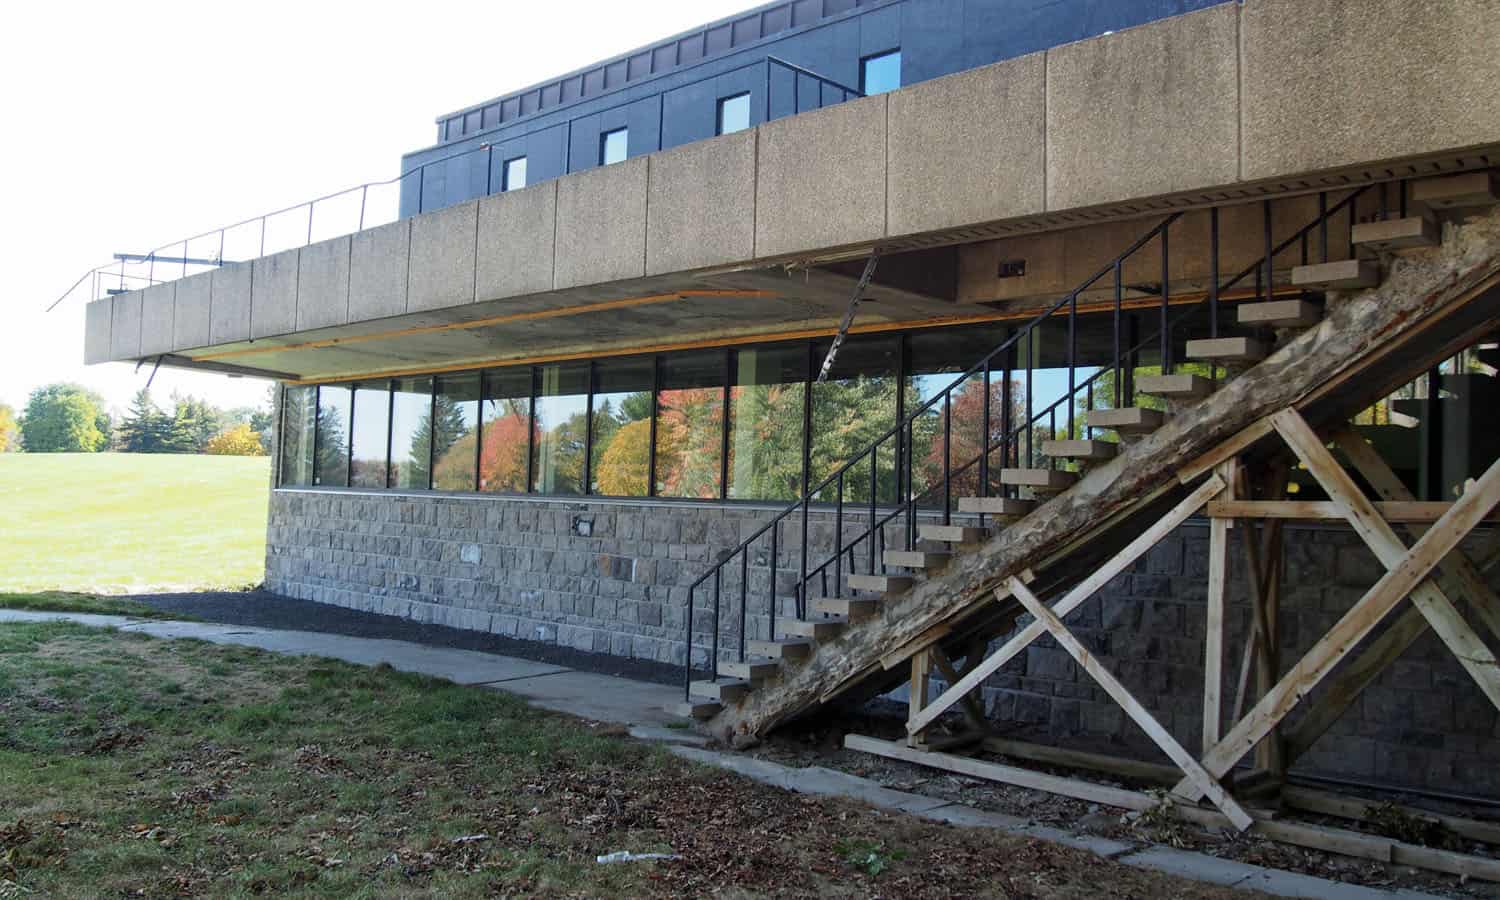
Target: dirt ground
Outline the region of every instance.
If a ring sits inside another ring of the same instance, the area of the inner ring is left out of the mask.
[[[1301,873],[1340,882],[1389,889],[1406,889],[1453,897],[1500,898],[1500,885],[1303,848],[1251,836],[1204,831],[1185,824],[1038,791],[964,776],[843,748],[843,735],[853,733],[891,740],[905,737],[904,709],[884,701],[876,701],[858,710],[845,709],[816,720],[784,727],[765,742],[746,751],[751,755],[792,766],[820,765],[870,779],[888,788],[959,802],[977,809],[1008,814],[1040,824],[1127,842],[1164,844],[1240,862]],[[1095,773],[1047,766],[985,753],[980,758],[1121,787],[1146,787]],[[1310,824],[1379,833],[1372,825],[1298,811],[1292,819]],[[1450,847],[1478,855],[1500,856],[1500,849],[1469,841]],[[1419,805],[1418,798],[1385,796],[1375,798]],[[1107,752],[1110,748],[1079,748]]]

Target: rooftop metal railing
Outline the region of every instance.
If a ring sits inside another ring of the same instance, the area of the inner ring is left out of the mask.
[[[426,211],[428,170],[458,159],[483,157],[486,173],[484,195],[495,193],[495,144],[487,140],[474,147],[449,153],[410,167],[393,178],[361,184],[167,243],[140,254],[116,254],[116,260],[87,270],[72,286],[46,308],[49,312],[89,284],[88,300],[177,279],[224,265],[234,260],[261,257],[400,220],[401,188],[415,178],[416,212]],[[748,70],[763,69],[761,123],[864,96],[859,90],[777,57],[769,57],[657,92],[657,150],[663,149],[667,93]],[[567,128],[566,154],[570,157],[573,122],[654,99],[649,94],[546,126]],[[774,101],[779,80],[775,73],[790,74],[790,113]],[[574,159],[564,158],[564,173],[574,171]],[[591,158],[588,168],[600,162]]]

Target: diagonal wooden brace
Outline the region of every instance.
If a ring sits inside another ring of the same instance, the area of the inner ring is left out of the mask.
[[[1012,578],[1008,586],[1014,595],[1075,661],[1186,774],[1187,778],[1223,812],[1241,832],[1251,827],[1253,820],[1217,780],[1206,771],[1194,758],[1129,692],[1098,659],[1090,653],[1053,612],[1049,609],[1019,580]]]
[[[1273,425],[1303,462],[1380,562],[1389,568],[1401,560],[1407,553],[1406,545],[1339,464],[1318,436],[1293,408],[1273,415]],[[1500,710],[1500,665],[1493,654],[1469,625],[1437,584],[1425,580],[1414,586],[1411,597],[1431,626],[1494,705]],[[1443,561],[1441,557],[1435,562],[1440,566]]]
[[[1220,778],[1257,743],[1307,695],[1366,637],[1402,599],[1429,577],[1441,559],[1453,551],[1470,531],[1500,502],[1500,462],[1495,463],[1436,523],[1298,662],[1202,760],[1204,769]],[[1187,778],[1173,789],[1179,795],[1195,800],[1204,796]]]
[[[1058,617],[1066,616],[1130,566],[1180,524],[1200,509],[1225,487],[1223,480],[1214,475],[1192,492],[1165,516],[1135,539],[1100,568],[1073,588],[1053,608]],[[947,710],[973,691],[987,678],[1043,635],[1047,630],[1038,622],[1032,622],[1016,634],[999,649],[976,666],[909,721],[907,727],[909,733],[914,734],[927,727]],[[1006,599],[1008,595],[1003,588],[997,590],[998,599]]]

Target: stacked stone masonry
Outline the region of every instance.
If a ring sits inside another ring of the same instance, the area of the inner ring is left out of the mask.
[[[688,587],[716,560],[762,526],[771,513],[760,507],[372,494],[279,490],[271,498],[266,587],[295,597],[425,622],[678,665],[684,658]],[[1374,684],[1293,771],[1500,798],[1500,718],[1445,648],[1429,632]],[[1190,521],[1068,618],[1069,625],[1183,744],[1193,749],[1200,739],[1208,528]],[[1006,732],[1051,742],[1073,740],[1156,759],[1151,743],[1054,643],[1043,639],[985,684],[985,706]],[[1322,526],[1287,529],[1279,632],[1284,664],[1294,661],[1374,583],[1383,569],[1349,531]],[[1233,553],[1225,695],[1232,696],[1249,615],[1242,556]],[[753,599],[745,630],[750,639],[766,636],[769,565],[763,552],[753,555],[747,587]],[[728,656],[738,645],[738,573],[731,570],[721,585],[720,655]],[[694,661],[704,667],[712,637],[712,582],[695,594]],[[782,528],[777,594],[788,597],[796,574],[799,527],[795,517]],[[832,517],[814,516],[808,532],[818,560],[832,550]]]

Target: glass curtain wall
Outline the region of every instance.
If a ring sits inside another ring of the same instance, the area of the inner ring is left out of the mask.
[[[739,349],[734,356],[729,423],[728,498],[791,501],[802,495],[804,411],[810,357],[808,344],[799,343],[767,347]]]
[[[390,486],[394,488],[424,490],[429,488],[433,445],[432,441],[433,383],[432,378],[402,378],[392,382],[390,441],[391,452],[390,471]]]
[[[326,385],[317,388],[317,408],[315,432],[316,451],[314,484],[321,486],[347,486],[349,482],[349,432],[351,409],[351,387]]]
[[[590,493],[609,496],[642,497],[648,495],[653,399],[653,357],[598,361],[594,364],[590,446]]]
[[[287,486],[308,486],[313,484],[313,437],[316,424],[316,407],[317,387],[287,387],[282,394],[282,429],[280,483]]]
[[[477,488],[478,466],[478,424],[480,401],[480,374],[470,374],[438,378],[434,392],[432,422],[432,489],[443,491],[473,491]]]
[[[869,338],[850,337],[839,350],[826,381],[812,384],[811,435],[809,487],[813,488],[895,426],[897,419],[901,340],[898,335]],[[894,502],[896,498],[895,440],[887,440],[876,454],[877,502]],[[869,502],[871,491],[870,460],[864,459],[847,473],[843,499],[854,502]],[[831,345],[829,340],[814,343],[812,362],[819,371]],[[818,500],[830,502],[836,499],[836,485],[830,485],[816,496]]]
[[[589,378],[589,363],[561,363],[537,367],[536,381],[534,474],[531,489],[537,493],[572,495],[583,494]]]
[[[528,366],[485,373],[483,380],[483,400],[481,406],[480,438],[479,491],[521,494],[526,491],[530,477],[530,461],[535,429],[531,414],[533,372]]]
[[[656,487],[657,496],[716,500],[720,495],[727,351],[719,350],[678,354],[664,357],[660,360],[660,387],[657,400]]]
[[[389,424],[391,397],[389,386],[385,381],[356,384],[353,391],[353,426],[350,487],[385,488],[388,483]]]

